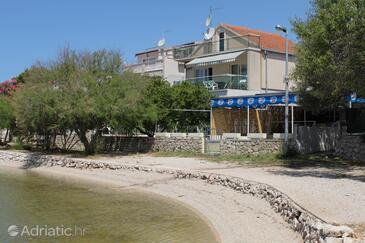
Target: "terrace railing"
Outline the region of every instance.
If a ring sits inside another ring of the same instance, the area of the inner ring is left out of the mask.
[[[149,60],[145,62],[142,62],[134,64],[128,65],[126,68],[138,73],[145,72],[160,70],[164,69],[163,68],[163,61],[162,59],[158,59],[156,60]]]
[[[211,90],[226,89],[236,89],[247,90],[247,75],[222,74],[222,75],[207,76],[194,78],[190,79],[187,79],[187,81],[197,84],[204,85],[207,89]]]
[[[214,40],[204,41],[200,43],[191,44],[178,46],[173,49],[173,53],[174,59],[180,60],[183,59],[188,59],[200,56],[218,53],[221,52],[238,50],[248,48],[260,48],[260,37],[255,35],[245,35],[241,36],[227,38],[224,39],[224,45],[222,46],[220,41]]]

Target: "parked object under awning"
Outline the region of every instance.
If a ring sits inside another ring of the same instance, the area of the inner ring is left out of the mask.
[[[239,51],[241,52],[236,52],[223,54],[212,56],[197,58],[191,61],[186,64],[188,66],[194,66],[192,65],[201,66],[213,65],[217,64],[233,62],[242,54],[246,51]]]

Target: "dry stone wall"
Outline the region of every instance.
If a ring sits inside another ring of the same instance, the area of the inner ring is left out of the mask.
[[[246,140],[240,139],[225,139],[221,141],[220,148],[221,154],[253,154],[255,155],[260,154],[273,153],[280,152],[282,148],[283,140],[275,139],[250,139]]]
[[[100,142],[99,150],[103,152],[112,153],[133,153],[140,152],[138,153],[155,152],[161,151],[166,152],[179,152],[183,151],[196,152],[201,152],[203,147],[203,138],[197,137],[136,137],[107,136],[103,136]]]
[[[364,162],[365,164],[365,140],[360,136],[347,135],[343,135],[337,142],[335,150],[335,155],[340,156],[346,159],[350,160]]]

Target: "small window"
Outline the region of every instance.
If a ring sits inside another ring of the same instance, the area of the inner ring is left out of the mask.
[[[224,40],[225,38],[225,36],[224,32],[220,32],[222,33],[219,33],[219,51],[224,51],[225,44]]]
[[[235,64],[231,66],[231,74],[235,75],[239,75],[239,65],[237,64]]]
[[[185,71],[185,65],[183,64],[178,64],[178,72],[180,73],[184,73]]]
[[[246,64],[242,64],[241,67],[241,73],[239,74],[243,75],[247,75],[247,65]]]

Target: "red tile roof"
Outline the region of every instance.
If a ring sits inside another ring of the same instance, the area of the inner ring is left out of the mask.
[[[239,26],[235,26],[228,24],[221,24],[221,26],[225,27],[241,35],[256,35],[260,36],[260,44],[262,49],[266,49],[281,52],[285,52],[285,38],[277,34],[255,30],[244,27]],[[295,51],[295,43],[289,40],[288,46],[289,48],[289,53],[293,54]]]

